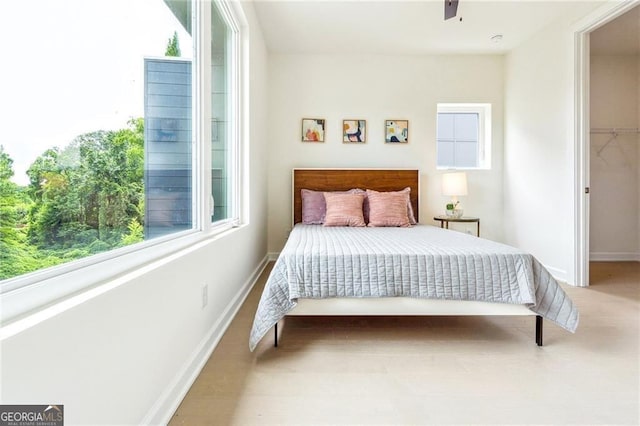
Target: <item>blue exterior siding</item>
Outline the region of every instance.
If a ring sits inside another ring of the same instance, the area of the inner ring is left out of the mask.
[[[145,224],[145,240],[192,228],[192,154],[191,61],[185,60],[147,58],[145,62]]]

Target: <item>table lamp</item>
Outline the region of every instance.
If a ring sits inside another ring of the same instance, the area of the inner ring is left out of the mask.
[[[451,202],[446,205],[446,215],[455,218],[459,218],[463,215],[463,210],[459,208],[459,202],[457,199],[458,196],[466,196],[468,192],[466,172],[457,172],[453,173],[447,173],[442,176],[442,195],[451,196]]]

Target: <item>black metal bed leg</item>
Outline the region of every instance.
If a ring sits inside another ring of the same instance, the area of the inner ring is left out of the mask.
[[[536,344],[539,346],[543,346],[543,319],[540,315],[536,315]]]
[[[278,347],[278,324],[276,323],[274,327],[274,347]]]

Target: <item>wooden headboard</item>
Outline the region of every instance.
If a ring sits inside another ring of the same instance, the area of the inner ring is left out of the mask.
[[[319,191],[342,191],[354,188],[369,189],[379,191],[398,191],[408,187],[412,188],[410,196],[415,217],[419,220],[418,200],[419,192],[419,170],[397,169],[293,169],[293,224],[302,222],[302,210],[301,189],[307,189]]]

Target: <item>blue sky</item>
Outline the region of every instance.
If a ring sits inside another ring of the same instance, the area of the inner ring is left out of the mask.
[[[124,128],[129,117],[143,117],[143,57],[148,56],[163,56],[167,41],[174,31],[178,32],[183,57],[192,57],[191,38],[161,0],[30,0],[3,2],[0,17],[0,35],[2,42],[3,64],[0,68],[0,118],[2,125],[0,143],[14,160],[15,182],[21,184],[29,183],[25,171],[37,156],[50,147],[67,145],[75,136],[91,131]]]

